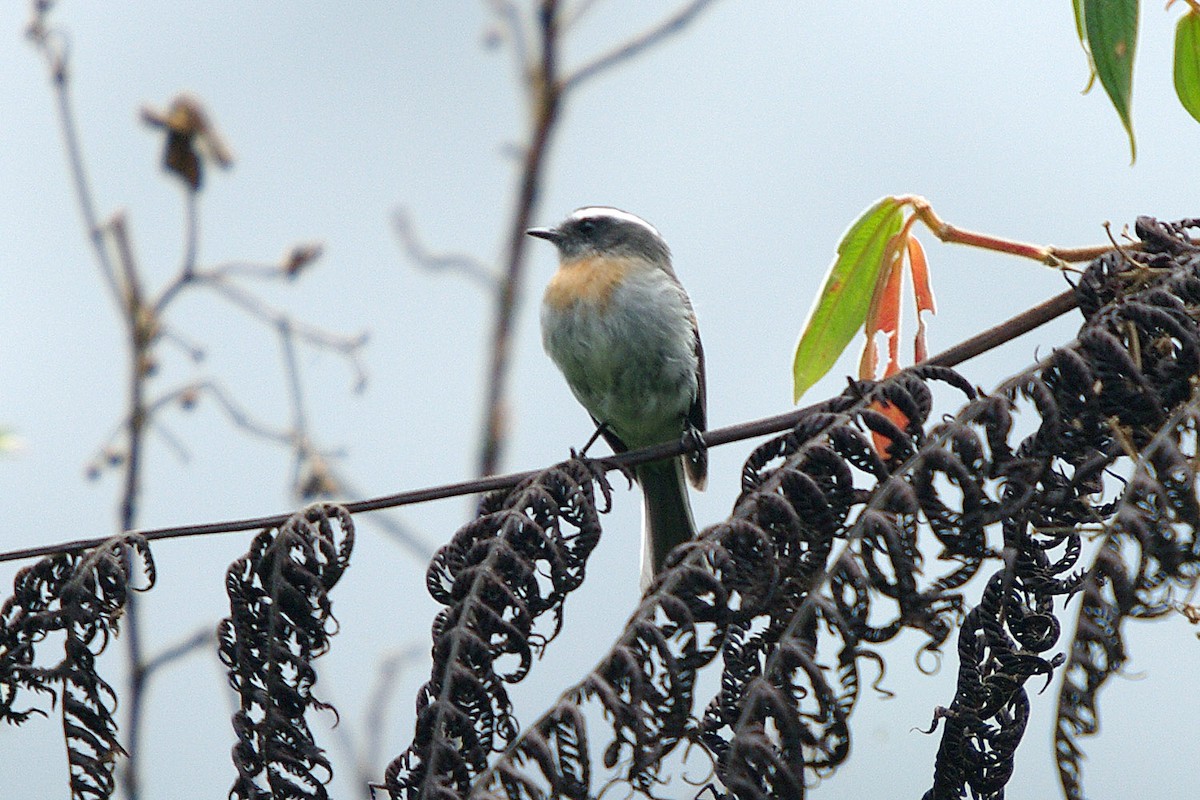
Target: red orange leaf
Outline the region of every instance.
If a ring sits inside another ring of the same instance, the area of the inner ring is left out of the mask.
[[[914,342],[914,362],[924,361],[928,356],[926,321],[922,312],[936,313],[936,304],[932,289],[928,264],[922,247],[915,237],[910,236],[907,243],[910,266],[913,281],[917,322],[917,330]]]

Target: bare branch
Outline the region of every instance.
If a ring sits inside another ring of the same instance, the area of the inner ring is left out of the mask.
[[[491,475],[499,468],[507,427],[506,385],[512,346],[511,337],[515,307],[523,289],[525,232],[530,226],[541,186],[543,168],[562,102],[567,93],[589,77],[637,55],[682,29],[702,12],[713,0],[692,0],[671,16],[607,54],[582,67],[565,79],[559,75],[559,50],[563,26],[579,19],[589,5],[585,2],[560,19],[562,4],[556,0],[541,0],[536,11],[540,50],[539,62],[528,64],[526,79],[531,117],[529,141],[523,152],[520,183],[509,233],[504,272],[499,283],[485,404],[485,418],[479,457],[479,475]],[[500,0],[494,7],[497,13],[510,16],[509,28],[519,27],[519,20],[512,20],[513,6]]]
[[[393,215],[393,228],[407,255],[417,266],[432,272],[454,271],[460,273],[489,291],[495,291],[497,287],[497,279],[490,267],[471,255],[456,253],[435,253],[428,250],[416,234],[411,216],[406,209],[400,208]]]
[[[214,281],[238,278],[247,278],[266,281],[287,278],[288,274],[282,266],[278,263],[236,261],[223,263],[207,269],[198,270],[204,281]]]
[[[377,766],[381,760],[383,740],[382,734],[392,728],[388,713],[391,706],[391,696],[405,667],[420,658],[428,647],[414,642],[386,654],[380,661],[375,672],[375,679],[367,700],[359,736],[355,737],[347,725],[336,726],[332,731],[334,738],[349,761],[354,764],[357,784],[361,787],[363,798],[373,797],[369,785],[376,777]]]
[[[568,30],[578,23],[592,8],[596,4],[596,0],[580,0],[571,8],[567,9],[562,18],[561,27],[564,30]]]
[[[178,460],[183,463],[189,462],[191,457],[190,451],[184,442],[177,436],[160,420],[154,420],[152,423],[152,429],[175,454]]]
[[[198,273],[195,279],[196,283],[202,283],[248,314],[277,329],[286,324],[295,336],[312,345],[337,352],[349,361],[355,373],[355,391],[361,391],[365,386],[367,378],[365,367],[361,359],[361,351],[369,338],[365,331],[355,335],[335,334],[318,327],[295,321],[286,313],[270,306],[257,297],[229,282],[218,280],[210,280]]]
[[[564,79],[564,90],[568,91],[575,88],[584,81],[637,56],[673,35],[678,33],[702,13],[715,0],[691,0],[672,15],[654,26],[633,37],[609,52],[580,67]]]
[[[507,432],[506,390],[512,346],[511,336],[515,308],[523,286],[526,230],[530,227],[542,180],[542,174],[553,131],[556,127],[562,94],[562,86],[558,76],[558,0],[541,0],[538,13],[541,53],[539,64],[533,69],[527,82],[533,118],[529,143],[525,150],[514,214],[509,227],[506,263],[498,291],[485,403],[485,417],[478,471],[482,475],[492,475],[499,467],[501,450]]]
[[[498,24],[506,33],[511,44],[517,75],[522,82],[527,81],[530,68],[528,46],[522,20],[517,7],[512,0],[488,0],[488,4],[494,14],[498,19]]]
[[[239,406],[219,383],[213,380],[206,380],[181,386],[165,393],[146,405],[145,414],[150,425],[159,430],[161,423],[156,419],[165,407],[175,404],[190,410],[204,394],[210,395],[235,427],[244,432],[272,443],[291,446],[295,438],[292,431],[287,429],[275,429],[253,419],[249,413]],[[117,466],[124,464],[124,454],[121,448],[115,444],[116,440],[128,431],[131,419],[127,416],[111,432],[93,458],[89,473],[96,474],[102,464]]]
[[[284,429],[275,429],[255,420],[233,400],[230,394],[216,381],[206,380],[191,387],[196,394],[206,393],[212,396],[234,425],[245,432],[260,438],[279,444],[290,444],[292,437],[291,431]],[[187,398],[180,396],[181,402]]]
[[[161,315],[166,307],[182,288],[190,284],[194,277],[198,242],[198,222],[197,193],[193,191],[185,192],[185,216],[183,256],[179,273],[162,291],[158,299],[151,304],[156,315]]]
[[[152,658],[148,659],[143,666],[143,672],[148,679],[156,671],[203,648],[208,647],[216,642],[215,625],[208,625],[200,628],[186,639],[168,648]]]
[[[35,15],[27,29],[27,35],[35,45],[45,61],[52,79],[58,108],[58,117],[78,206],[102,277],[114,301],[121,307],[123,302],[115,268],[104,245],[103,236],[91,185],[83,159],[78,130],[71,102],[66,36],[62,32],[48,25],[46,15],[50,9],[49,4],[35,4]]]
[[[157,422],[153,416],[169,403],[194,404],[199,393],[207,390],[238,427],[292,447],[296,454],[298,479],[301,465],[324,460],[308,436],[294,345],[296,339],[340,353],[352,363],[359,389],[366,380],[360,354],[366,336],[340,337],[294,321],[231,284],[221,268],[201,277],[222,297],[274,325],[282,342],[295,429],[277,433],[253,422],[214,384],[197,384],[181,388],[150,401],[148,384],[157,367],[156,343],[164,339],[180,346],[194,362],[203,358],[203,350],[172,332],[164,335],[162,317],[166,307],[183,289],[197,283],[196,264],[199,234],[197,193],[201,183],[202,158],[228,169],[233,158],[197,99],[183,94],[176,97],[166,115],[146,108],[142,118],[165,132],[164,166],[185,181],[182,256],[178,272],[155,297],[147,294],[124,211],[119,211],[101,224],[85,168],[76,122],[70,102],[66,38],[50,26],[47,18],[53,2],[36,0],[28,34],[49,67],[58,106],[58,115],[77,201],[99,268],[126,328],[129,363],[127,371],[127,413],[87,473],[96,477],[103,462],[123,470],[118,522],[120,530],[135,528],[140,497],[146,432]],[[143,654],[136,597],[130,596],[124,606],[122,640],[126,647],[129,685],[122,702],[126,714],[127,760],[121,765],[120,776],[126,800],[139,800],[140,735],[145,683],[152,671],[197,645],[186,643],[148,662]],[[303,245],[292,248],[273,270],[280,277],[293,278],[320,255],[320,245]],[[188,450],[162,424],[156,427],[166,443],[185,459]],[[113,740],[115,750],[100,755],[111,775],[111,759],[120,749]],[[68,698],[63,696],[65,725]],[[122,558],[132,558],[127,546]]]
[[[278,333],[282,352],[289,397],[292,413],[292,429],[295,436],[299,439],[307,438],[305,433],[308,428],[298,364],[296,357],[292,321],[285,317],[280,319],[278,326]]]
[[[639,464],[680,455],[699,447],[713,447],[783,431],[792,427],[809,412],[808,407],[780,414],[707,431],[695,441],[668,442],[598,460],[598,465],[606,471],[625,469]],[[535,474],[535,469],[396,493],[343,504],[350,513],[355,514],[508,488]],[[222,533],[240,532],[282,525],[291,514],[277,514],[268,516],[222,522],[135,531],[150,541]],[[106,538],[93,538],[0,552],[0,562],[18,560],[94,547],[104,542]],[[932,357],[918,365],[954,366],[977,354],[961,344]],[[1028,316],[1045,317],[1045,307],[1059,299],[1055,298],[996,327],[1008,330],[1013,338],[1024,331],[1018,321]],[[993,341],[990,350],[1002,343]]]
[[[162,341],[171,343],[181,350],[191,361],[198,363],[204,360],[206,353],[202,346],[192,341],[184,335],[168,327],[163,326],[160,334]]]

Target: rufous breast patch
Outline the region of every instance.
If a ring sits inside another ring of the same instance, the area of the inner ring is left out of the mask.
[[[615,258],[600,256],[587,256],[562,263],[548,285],[543,300],[553,308],[564,310],[576,303],[593,303],[601,310],[608,304],[615,289],[634,267],[634,260],[627,258]]]

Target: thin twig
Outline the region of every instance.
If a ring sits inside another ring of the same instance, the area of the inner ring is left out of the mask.
[[[408,526],[389,514],[380,513],[369,516],[369,522],[410,553],[420,563],[427,563],[434,554],[434,548]],[[338,486],[345,497],[355,498],[359,501],[364,500],[364,494],[339,472],[330,468],[331,481]]]
[[[174,345],[184,353],[191,361],[198,363],[204,360],[206,354],[203,347],[191,341],[182,334],[166,326],[164,322],[160,332],[161,339]]]
[[[180,270],[177,275],[162,291],[159,297],[151,305],[155,314],[160,317],[170,302],[181,290],[192,282],[195,276],[198,241],[198,225],[197,192],[189,190],[186,193],[185,210],[184,247]]]
[[[808,407],[708,431],[700,437],[702,441],[672,441],[599,459],[596,463],[607,471],[627,469],[639,464],[685,454],[699,446],[712,447],[789,430],[810,412]],[[343,504],[353,514],[509,488],[536,474],[537,469],[406,491]],[[277,527],[289,519],[289,513],[223,522],[150,529],[136,532],[151,541],[221,533],[228,533]],[[94,538],[20,549],[0,553],[0,562],[11,561],[91,548],[103,543],[108,538]],[[1045,308],[1060,299],[1052,299],[996,327],[1007,331],[1010,339],[1026,331],[1027,326],[1021,320],[1027,317],[1049,321]],[[971,340],[929,358],[921,363],[954,366],[979,353],[966,346]],[[993,348],[1004,342],[993,341]]]
[[[154,433],[158,435],[170,450],[174,451],[176,458],[182,463],[188,463],[191,458],[191,452],[185,443],[168,428],[161,420],[155,419],[151,419],[150,426]]]
[[[285,429],[273,429],[255,420],[237,404],[223,387],[211,379],[181,386],[163,394],[145,406],[145,417],[156,430],[162,426],[157,418],[160,411],[168,405],[177,404],[190,409],[205,395],[211,396],[233,425],[244,432],[276,444],[292,446],[294,439],[292,431]],[[124,462],[124,454],[113,443],[128,430],[131,418],[127,417],[114,428],[93,458],[93,463],[97,470],[105,461],[115,466]]]
[[[568,30],[578,23],[583,19],[596,3],[596,0],[579,0],[574,5],[565,12],[562,18],[561,26],[564,31]]]
[[[428,644],[414,642],[398,652],[391,653],[381,663],[373,689],[369,696],[363,727],[367,740],[364,745],[366,764],[372,767],[380,763],[381,733],[389,729],[387,712],[391,705],[388,701],[389,697],[405,666],[411,664],[423,656],[428,649]]]
[[[302,466],[309,452],[307,418],[303,400],[303,393],[295,351],[291,322],[286,316],[279,320],[277,328],[281,347],[292,418],[292,441],[294,456],[293,486],[299,485]]]
[[[398,209],[393,215],[393,229],[402,244],[409,259],[421,268],[434,272],[455,271],[478,283],[489,291],[495,291],[498,286],[497,277],[487,265],[471,255],[459,253],[435,253],[428,250],[416,234],[411,217],[406,209]]]
[[[115,303],[121,308],[124,300],[121,293],[115,269],[106,249],[93,195],[84,162],[71,100],[65,40],[62,33],[47,26],[44,15],[48,8],[41,8],[28,28],[28,34],[47,63],[54,85],[54,93],[58,108],[58,117],[78,206],[102,277]]]
[[[214,625],[207,625],[200,628],[186,639],[168,648],[146,661],[143,667],[143,672],[148,679],[158,670],[164,668],[173,662],[185,657],[202,648],[215,643],[216,638]]]
[[[583,82],[601,73],[635,57],[673,35],[678,33],[716,0],[692,0],[669,17],[630,39],[609,52],[578,68],[564,80],[564,92],[573,89]]]
[[[241,408],[221,385],[213,381],[209,380],[195,385],[196,392],[205,393],[213,397],[235,427],[260,438],[280,444],[290,445],[292,438],[292,432],[286,429],[273,429],[264,424],[253,419],[248,412]]]
[[[127,326],[129,359],[128,370],[128,409],[127,440],[124,457],[124,485],[120,506],[119,530],[135,528],[141,491],[142,458],[148,421],[146,386],[153,358],[152,349],[157,327],[151,311],[145,304],[139,268],[128,233],[125,214],[114,214],[107,227],[118,257],[120,283],[123,294],[123,317]],[[125,643],[129,670],[125,725],[126,759],[119,773],[127,800],[140,799],[141,727],[145,695],[146,673],[140,626],[140,600],[134,592],[126,599],[123,639]],[[124,559],[133,560],[133,548],[125,547]]]
[[[515,3],[510,0],[488,0],[489,5],[494,13],[501,21],[508,34],[518,78],[523,81],[527,76],[530,66],[528,59],[528,47],[521,17]]]
[[[369,338],[365,331],[355,335],[335,334],[321,328],[293,320],[289,315],[268,305],[255,296],[231,283],[223,281],[208,281],[199,272],[194,280],[198,284],[207,285],[235,306],[252,316],[277,329],[282,324],[287,324],[294,335],[307,343],[339,353],[349,361],[354,370],[356,390],[361,390],[366,381],[366,371],[361,359],[361,351]]]
[[[196,270],[203,280],[212,281],[242,277],[266,281],[290,279],[289,274],[277,263],[238,261],[229,261],[208,268]]]
[[[195,272],[198,246],[199,227],[197,193],[189,190],[185,195],[185,217],[184,248],[180,273],[185,276],[189,276]]]
[[[1068,312],[1077,307],[1077,299],[1073,291],[1069,290],[1046,301],[1011,319],[958,344],[928,359],[924,363],[942,366],[952,367],[1032,330]]]
[[[427,648],[417,643],[411,643],[403,649],[390,653],[381,660],[376,671],[375,680],[365,705],[365,712],[360,735],[356,738],[347,725],[335,726],[332,733],[347,759],[353,763],[356,774],[356,782],[362,791],[362,797],[371,799],[372,793],[369,786],[377,776],[376,770],[379,763],[384,734],[391,726],[386,714],[391,706],[390,696],[405,666],[417,660]]]

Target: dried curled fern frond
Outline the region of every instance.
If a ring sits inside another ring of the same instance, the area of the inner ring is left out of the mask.
[[[441,728],[417,728],[421,751],[447,754],[440,763],[420,762],[424,798],[592,798],[592,750],[636,792],[652,795],[666,755],[684,740],[705,747],[714,759],[716,778],[739,800],[803,797],[812,781],[836,768],[850,752],[849,720],[860,691],[860,660],[883,661],[872,648],[907,628],[923,631],[934,657],[958,625],[958,668],[954,701],[935,715],[944,724],[929,798],[1001,797],[1030,715],[1029,679],[1051,678],[1063,659],[1048,653],[1060,642],[1062,606],[1083,589],[1084,613],[1059,714],[1086,722],[1095,711],[1090,693],[1121,659],[1120,618],[1161,613],[1175,588],[1194,586],[1197,577],[1196,418],[1194,395],[1200,374],[1200,258],[1182,229],[1142,218],[1137,228],[1145,249],[1110,254],[1090,265],[1077,290],[1085,320],[1077,339],[983,396],[953,371],[921,366],[881,383],[854,383],[843,395],[811,408],[792,431],[757,448],[744,469],[741,495],[731,517],[675,550],[620,637],[594,670],[518,736],[498,681],[472,677],[461,694],[439,689]],[[1106,545],[1089,571],[1082,562],[1084,529],[1118,531],[1141,546],[1140,561],[1126,565],[1119,547]],[[957,413],[930,424],[932,380],[950,383],[969,398]],[[721,687],[700,718],[695,714],[697,670],[720,659]],[[968,610],[958,589],[991,566],[980,602]],[[1060,718],[1060,762],[1079,754]],[[592,743],[590,706],[603,712],[604,740]],[[903,431],[877,409],[887,402],[908,419]],[[926,529],[941,548],[937,555],[918,535]],[[485,769],[486,758],[507,740],[508,748]],[[492,589],[502,597],[520,582]],[[1172,447],[1150,447],[1163,436]],[[1134,478],[1116,486],[1123,470]]]
[[[52,555],[20,571],[14,579],[14,592],[0,610],[0,719],[18,725],[33,715],[46,713],[38,708],[16,709],[15,704],[21,689],[48,695],[57,702],[61,691],[62,721],[68,756],[71,798],[108,798],[114,789],[114,761],[124,752],[117,737],[117,724],[113,717],[117,698],[111,686],[95,671],[95,660],[116,633],[131,589],[145,590],[154,584],[155,568],[146,540],[135,534],[124,534],[90,550]],[[64,657],[51,667],[36,664],[37,646],[49,636],[62,633],[64,637]],[[139,561],[147,585],[131,587]]]
[[[328,759],[314,741],[305,717],[308,708],[332,709],[311,693],[317,677],[311,661],[326,652],[335,625],[328,593],[346,570],[355,538],[351,515],[338,505],[315,504],[288,519],[281,528],[261,531],[255,538],[247,554],[232,564],[225,579],[232,613],[218,625],[219,655],[229,670],[229,682],[240,697],[240,707],[232,719],[238,741],[232,753],[238,776],[229,795],[244,800],[274,798],[326,798],[331,769]]]
[[[1133,588],[1195,583],[1197,509],[1193,471],[1178,456],[1178,446],[1189,425],[1178,424],[1197,415],[1195,388],[1200,372],[1200,331],[1195,322],[1200,306],[1200,255],[1182,234],[1183,225],[1167,226],[1143,217],[1137,225],[1145,251],[1107,254],[1090,265],[1076,292],[1086,319],[1076,340],[1053,354],[1034,370],[1007,382],[1001,391],[1009,400],[1030,399],[1041,425],[1014,449],[1012,458],[993,459],[992,470],[1005,479],[998,510],[1004,536],[1006,568],[992,576],[980,605],[971,611],[959,635],[960,672],[954,703],[938,715],[946,721],[929,800],[961,797],[1000,798],[1013,768],[1014,753],[1030,713],[1024,684],[1031,676],[1051,673],[1063,660],[1041,656],[1058,642],[1060,627],[1055,611],[1056,600],[1082,590],[1083,601],[1059,702],[1056,741],[1060,773],[1068,798],[1082,797],[1078,782],[1080,754],[1074,735],[1094,731],[1096,689],[1123,659],[1119,620],[1135,607]],[[1135,578],[1111,539],[1103,544],[1087,575],[1078,571],[1081,526],[1102,526],[1111,531],[1136,531],[1147,555]],[[1104,473],[1117,467],[1132,460],[1134,476],[1111,502],[1100,502]],[[1108,602],[1099,587],[1110,585],[1116,602]]]
[[[1200,526],[1200,511],[1197,507],[1197,437],[1200,432],[1200,392],[1168,419],[1142,451],[1114,515],[1106,528],[1097,557],[1083,584],[1075,632],[1059,696],[1055,735],[1056,758],[1063,791],[1068,800],[1082,800],[1082,751],[1077,738],[1099,732],[1098,692],[1110,677],[1120,670],[1127,657],[1121,628],[1128,618],[1155,618],[1169,610],[1173,592],[1185,594],[1194,587],[1200,572],[1200,552],[1196,532]]]
[[[936,649],[947,638],[962,599],[952,591],[962,580],[948,576],[919,585],[920,559],[916,546],[916,513],[936,502],[942,516],[951,513],[930,485],[918,493],[911,484],[889,478],[901,458],[912,456],[914,439],[871,408],[880,395],[904,410],[913,431],[925,423],[931,404],[928,390],[920,378],[945,380],[973,397],[972,389],[952,372],[929,367],[867,392],[848,392],[837,405],[799,424],[791,433],[756,450],[747,463],[736,518],[757,508],[781,506],[786,526],[756,514],[748,520],[763,529],[775,544],[778,569],[786,578],[755,618],[733,624],[725,648],[721,690],[709,704],[701,726],[702,741],[717,758],[717,774],[736,797],[803,797],[809,776],[829,773],[848,756],[850,740],[848,720],[859,694],[858,658],[879,659],[866,646],[891,639],[906,627],[921,629],[929,636],[928,649]],[[838,644],[837,669],[832,671],[818,660],[818,638],[832,635]],[[890,439],[889,464],[871,446],[867,434],[874,430]],[[877,486],[873,494],[854,486],[855,471]],[[977,516],[967,491],[958,518]],[[897,606],[884,623],[869,621],[884,616],[886,603]],[[764,472],[768,455],[785,460]],[[799,553],[795,564],[789,564],[788,551]]]
[[[433,666],[431,678],[419,691],[417,731],[411,746],[387,767],[384,787],[393,797],[420,798],[462,797],[494,751],[503,749],[517,732],[504,683],[524,679],[535,655],[560,630],[563,601],[583,580],[587,560],[599,539],[600,525],[592,487],[596,480],[607,499],[608,486],[586,461],[572,460],[539,473],[510,490],[487,495],[476,519],[461,529],[436,555],[427,574],[428,591],[445,607],[433,624]],[[548,612],[554,619],[548,631],[535,630],[535,623]]]
[[[755,797],[754,781],[769,783],[764,796],[801,796],[805,769],[829,770],[849,752],[846,720],[858,690],[855,658],[867,655],[856,647],[862,635],[886,638],[906,625],[926,630],[935,643],[946,639],[959,601],[943,596],[945,588],[893,592],[905,602],[895,624],[882,633],[845,615],[847,606],[862,610],[863,597],[851,600],[855,571],[838,566],[836,583],[845,604],[825,595],[818,604],[806,601],[816,588],[829,585],[833,545],[849,523],[852,508],[868,497],[854,482],[887,478],[889,467],[872,448],[868,433],[875,428],[897,442],[905,435],[871,407],[880,397],[877,386],[862,384],[817,407],[788,434],[760,447],[746,465],[742,495],[731,517],[675,551],[613,648],[593,671],[534,724],[477,780],[471,797],[591,797],[589,745],[584,703],[599,703],[613,735],[603,749],[606,767],[617,765],[635,790],[651,794],[664,756],[683,740],[701,740],[717,756],[717,774],[741,796]],[[693,716],[696,672],[720,655],[726,663],[720,692],[700,725]],[[817,659],[815,643],[821,625],[834,629],[846,643],[833,684]],[[906,388],[895,392],[919,427],[929,406],[927,390],[913,373],[895,381]],[[916,563],[906,532],[891,528],[895,541],[879,545],[880,552],[894,553],[896,563]],[[952,371],[929,367],[917,372],[921,377],[945,380],[971,394],[971,389]]]

